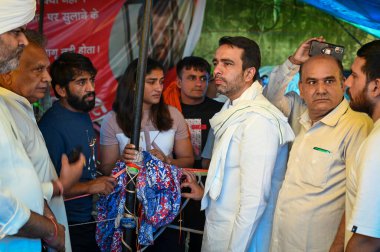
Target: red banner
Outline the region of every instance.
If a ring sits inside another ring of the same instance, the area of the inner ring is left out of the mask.
[[[139,43],[139,31],[142,27],[143,1],[139,0],[110,0],[106,1],[92,0],[45,0],[44,11],[44,35],[48,38],[47,53],[52,62],[63,52],[70,51],[83,54],[91,59],[94,65],[98,70],[95,89],[97,96],[95,108],[91,112],[91,116],[94,121],[99,121],[111,109],[117,85],[117,80],[123,73],[130,62],[138,57]],[[151,57],[162,62],[167,69],[171,67],[184,56],[184,50],[192,52],[192,45],[185,44],[189,36],[199,36],[200,30],[194,33],[194,27],[191,27],[194,13],[200,13],[203,19],[204,3],[201,7],[203,11],[195,10],[197,1],[174,0],[166,0],[164,1],[157,1],[153,8],[149,53]],[[38,26],[39,14],[35,18],[28,27],[36,30]],[[39,6],[37,6],[37,13],[39,13]]]

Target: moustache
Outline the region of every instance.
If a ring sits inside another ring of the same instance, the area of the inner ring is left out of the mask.
[[[222,81],[226,82],[226,79],[222,77],[218,76],[220,77],[216,76],[214,79],[214,81],[218,80],[222,80]]]
[[[87,93],[89,94],[84,95],[82,99],[84,100],[89,97],[91,97],[95,98],[96,96],[95,92],[93,91],[91,92]]]
[[[348,95],[351,100],[352,98],[352,94],[351,96],[350,90],[348,87],[346,90],[346,94]]]
[[[15,53],[15,55],[19,58],[21,55],[24,49],[24,45],[19,45],[16,50]]]

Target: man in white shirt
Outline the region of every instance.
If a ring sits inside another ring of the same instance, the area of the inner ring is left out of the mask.
[[[352,67],[352,73],[344,84],[349,88],[350,106],[354,110],[366,113],[373,118],[374,128],[362,144],[355,158],[354,164],[348,168],[346,187],[347,185],[346,200],[346,233],[345,240],[347,245],[346,252],[359,251],[380,251],[380,199],[379,195],[380,189],[380,157],[379,153],[380,131],[380,56],[380,40],[376,40],[362,46],[358,51]]]
[[[191,187],[191,193],[183,193],[183,196],[195,199],[202,199],[202,209],[206,209],[206,221],[202,247],[202,251],[267,251],[269,246],[273,214],[278,192],[284,176],[288,150],[287,143],[293,140],[294,134],[282,113],[266,100],[262,94],[262,87],[257,80],[261,59],[259,47],[254,41],[244,37],[222,37],[213,59],[214,67],[215,84],[218,91],[229,98],[224,105],[221,111],[214,116],[210,121],[215,134],[215,142],[208,174],[204,190],[195,183],[194,177],[188,174],[186,182],[181,187]]]
[[[52,215],[48,208],[44,207],[43,194],[40,181],[32,164],[26,153],[21,141],[18,127],[7,108],[2,98],[0,98],[0,202],[1,209],[0,214],[0,251],[41,251],[41,239],[44,239],[46,245],[59,251],[65,250],[64,227],[53,220]],[[18,66],[20,56],[24,47],[28,42],[24,34],[25,25],[34,17],[36,6],[35,0],[0,0],[0,73],[5,73],[10,71]]]
[[[0,74],[0,96],[4,101],[19,129],[19,135],[28,156],[31,160],[38,177],[41,181],[43,194],[56,219],[57,222],[65,226],[66,231],[65,246],[67,252],[71,251],[71,246],[66,214],[63,198],[63,191],[68,190],[72,185],[78,181],[82,173],[82,164],[64,165],[61,170],[60,178],[59,179],[49,155],[44,139],[37,125],[33,110],[32,103],[36,102],[44,97],[49,87],[51,79],[48,70],[50,63],[43,44],[44,40],[41,35],[34,31],[27,31],[27,38],[29,43],[22,52],[19,66],[14,70],[8,73]]]
[[[13,120],[2,99],[0,99],[0,171],[0,204],[2,208],[0,212],[0,251],[41,251],[41,238],[45,238],[52,247],[59,249],[64,249],[64,230],[63,226],[55,224],[49,219],[42,216],[44,208],[43,196],[38,177],[22,145],[16,124]],[[34,16],[35,12],[36,4],[35,0],[0,0],[0,73],[5,73],[17,67],[20,55],[24,46],[28,43],[23,33],[24,27]]]
[[[359,145],[369,133],[372,127],[372,123],[369,117],[362,113],[358,113],[351,110],[348,103],[344,98],[343,78],[343,67],[339,61],[328,55],[320,55],[312,57],[308,56],[311,40],[323,40],[320,38],[313,38],[304,42],[288,60],[273,73],[281,76],[280,85],[275,86],[268,84],[267,97],[290,118],[293,127],[298,133],[293,144],[289,157],[285,179],[279,194],[274,219],[271,247],[271,251],[283,251],[302,252],[306,251],[321,252],[329,251],[330,247],[340,250],[344,247],[344,232],[337,232],[339,225],[344,223],[344,212],[346,168],[352,164]],[[284,91],[289,79],[300,69],[299,95],[294,92],[286,94],[282,93],[276,97],[270,96],[280,90]]]

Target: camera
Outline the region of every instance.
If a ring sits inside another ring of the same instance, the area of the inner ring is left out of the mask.
[[[310,46],[309,56],[311,56],[323,54],[330,55],[342,62],[344,54],[344,47],[339,45],[336,45],[324,42],[319,42],[314,40],[314,41],[311,42],[311,48]]]

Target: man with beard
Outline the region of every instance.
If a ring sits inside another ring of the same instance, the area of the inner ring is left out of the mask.
[[[20,58],[20,64],[16,69],[8,73],[0,74],[0,95],[4,100],[7,106],[19,128],[19,136],[28,155],[33,164],[41,183],[44,196],[55,217],[57,222],[65,226],[66,232],[65,231],[66,251],[71,251],[67,220],[62,194],[63,191],[71,187],[73,183],[77,182],[82,173],[84,157],[73,165],[69,166],[66,157],[65,164],[61,168],[61,173],[59,179],[51,161],[44,140],[36,122],[33,109],[32,104],[45,96],[46,92],[49,88],[51,79],[48,70],[50,63],[44,47],[45,39],[36,31],[27,30],[26,32],[29,43],[25,48]]]
[[[64,227],[54,221],[52,216],[48,217],[48,208],[44,209],[43,193],[40,182],[32,163],[26,153],[21,140],[18,126],[14,120],[3,99],[0,98],[0,185],[0,203],[1,207],[0,216],[0,251],[41,251],[41,239],[45,240],[46,244],[50,247],[61,251],[65,249],[64,240]],[[36,6],[35,0],[0,0],[0,73],[6,73],[17,67],[20,55],[24,47],[28,42],[24,34],[25,25],[34,17]]]
[[[215,142],[206,182],[204,190],[197,184],[193,175],[187,174],[187,180],[181,186],[191,188],[191,193],[182,193],[183,196],[195,199],[202,199],[202,209],[206,209],[206,220],[202,245],[202,251],[246,251],[251,247],[252,251],[267,251],[269,246],[274,206],[277,198],[277,194],[285,172],[288,148],[287,143],[293,140],[294,136],[285,116],[268,101],[262,94],[262,87],[257,80],[261,60],[260,49],[254,41],[244,37],[224,37],[219,40],[219,46],[213,58],[215,83],[218,91],[229,98],[221,109],[210,121],[211,126],[215,134]]]
[[[379,195],[380,189],[380,157],[379,153],[380,133],[380,59],[380,40],[376,40],[362,46],[358,51],[352,67],[352,73],[344,84],[349,88],[350,104],[352,109],[360,112],[364,112],[371,116],[374,123],[374,128],[359,148],[359,152],[355,156],[355,161],[353,165],[348,168],[346,200],[346,231],[345,235],[346,247],[346,252],[361,251],[380,251],[380,199]]]
[[[51,159],[59,175],[61,166],[60,159],[62,154],[72,155],[80,149],[85,156],[87,162],[79,182],[75,184],[68,190],[64,191],[64,196],[68,199],[65,203],[69,225],[75,225],[69,228],[72,247],[73,251],[98,251],[99,249],[95,240],[95,233],[96,227],[95,223],[87,223],[93,221],[92,213],[92,194],[108,194],[112,192],[115,184],[115,179],[107,176],[97,177],[96,162],[96,140],[90,117],[88,113],[94,107],[95,103],[94,81],[97,72],[92,63],[87,57],[76,53],[68,52],[62,54],[57,60],[52,63],[50,71],[52,82],[52,86],[56,95],[59,99],[45,114],[39,122],[40,129],[45,139]]]
[[[344,83],[343,68],[341,62],[329,55],[320,55],[309,57],[310,44],[312,40],[321,40],[321,38],[313,38],[304,42],[286,62],[276,70],[277,79],[281,79],[280,84],[271,82],[267,88],[267,95],[275,93],[275,89],[284,91],[289,81],[296,72],[300,71],[299,94],[293,92],[286,94],[279,92],[279,97],[269,99],[289,117],[298,120],[292,120],[292,126],[297,129],[298,133],[292,146],[288,161],[286,175],[278,197],[274,218],[271,247],[271,251],[288,251],[301,252],[305,251],[324,252],[329,250],[338,251],[342,250],[344,246],[344,232],[337,232],[339,226],[344,224],[344,214],[346,170],[353,162],[356,153],[360,144],[372,129],[372,123],[369,117],[363,114],[352,111],[344,97]]]

